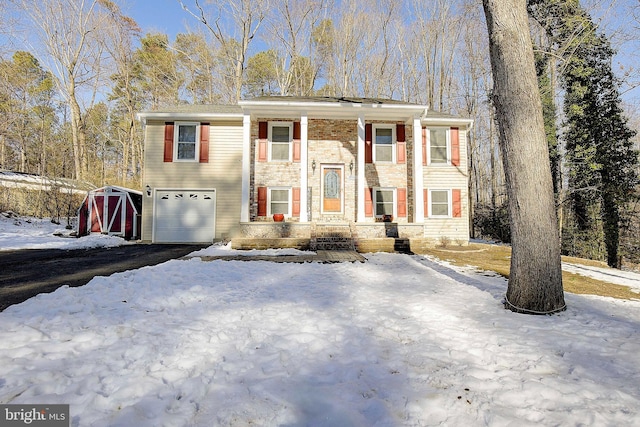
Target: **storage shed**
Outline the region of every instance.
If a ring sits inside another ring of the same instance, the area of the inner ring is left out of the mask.
[[[128,240],[140,238],[142,201],[142,192],[117,186],[106,186],[89,191],[78,211],[78,236],[83,236],[95,233],[120,236]]]

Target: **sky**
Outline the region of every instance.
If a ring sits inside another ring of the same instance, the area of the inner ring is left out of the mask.
[[[171,41],[175,39],[177,33],[184,32],[187,27],[195,28],[197,21],[185,11],[184,11],[177,0],[131,0],[128,12],[128,15],[135,19],[141,28],[144,34],[151,32],[161,32],[169,35]],[[126,8],[123,12],[127,13]]]
[[[71,426],[173,426],[306,426],[385,427],[450,425],[507,427],[640,425],[640,300],[624,300],[566,293],[567,311],[551,316],[528,316],[505,310],[502,303],[507,281],[495,273],[460,267],[419,255],[368,253],[366,263],[275,263],[263,261],[205,261],[199,257],[239,253],[228,246],[214,245],[182,259],[93,279],[85,287],[62,287],[52,293],[40,295],[0,312],[0,402],[12,404],[70,404]],[[52,236],[58,227],[45,220],[0,217],[0,248],[51,247],[69,242],[82,247],[107,235],[73,239]],[[639,274],[627,276],[640,289]],[[262,251],[243,251],[247,258]]]

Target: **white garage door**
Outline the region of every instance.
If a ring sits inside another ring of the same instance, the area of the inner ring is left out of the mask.
[[[211,243],[215,236],[215,225],[216,195],[215,190],[157,190],[155,195],[154,242],[175,243]]]

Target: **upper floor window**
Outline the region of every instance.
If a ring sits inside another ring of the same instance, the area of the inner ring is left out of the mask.
[[[174,129],[174,161],[198,161],[200,134],[200,124],[193,122],[176,122]]]
[[[374,151],[374,162],[395,162],[395,127],[390,125],[373,125]]]
[[[275,161],[291,161],[291,152],[293,136],[293,123],[287,122],[274,122],[269,124],[269,134],[268,138],[270,147],[269,150],[270,156],[270,160]]]
[[[450,145],[448,128],[433,128],[429,130],[429,164],[447,164],[450,160]]]

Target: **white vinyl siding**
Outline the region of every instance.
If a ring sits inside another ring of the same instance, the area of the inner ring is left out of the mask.
[[[461,163],[459,168],[441,167],[437,164],[432,165],[435,167],[425,167],[423,171],[423,188],[429,190],[427,195],[428,199],[427,211],[425,213],[425,224],[424,237],[436,240],[437,241],[443,236],[453,240],[460,239],[466,241],[469,237],[469,220],[467,214],[466,201],[468,197],[468,184],[467,177],[459,171],[467,169],[467,149],[466,132],[460,131],[459,135],[460,139],[460,157]],[[430,212],[432,205],[430,190],[448,190],[451,189],[461,189],[462,211],[463,215],[459,218],[454,218],[450,216],[430,216]],[[443,127],[439,125],[431,125],[427,124],[427,129],[441,129],[448,134],[448,127]],[[427,156],[429,157],[429,150],[427,146]],[[426,138],[430,139],[429,131]]]
[[[201,189],[215,189],[217,207],[215,221],[216,240],[231,235],[239,229],[241,194],[242,131],[241,119],[237,121],[213,121],[202,119],[209,122],[209,163],[192,162],[187,165],[183,162],[163,162],[164,121],[148,121],[145,127],[145,172],[143,188],[148,184],[152,192],[158,189],[174,189],[178,188]],[[143,198],[142,221],[142,240],[152,241],[154,197],[148,197],[144,194]]]

